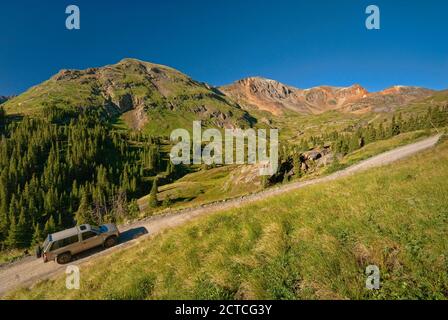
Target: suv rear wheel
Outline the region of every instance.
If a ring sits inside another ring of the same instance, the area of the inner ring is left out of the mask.
[[[117,237],[113,236],[108,238],[107,238],[104,243],[104,247],[106,248],[110,248],[118,244],[118,240]]]
[[[65,264],[69,263],[72,259],[70,252],[65,252],[67,253],[63,253],[57,256],[56,260],[58,264]]]

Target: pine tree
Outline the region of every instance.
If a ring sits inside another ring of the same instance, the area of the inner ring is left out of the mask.
[[[389,131],[389,137],[392,137],[397,135],[400,134],[400,122],[396,120],[395,115],[392,118]]]
[[[44,228],[44,232],[46,235],[54,233],[56,231],[56,227],[54,219],[52,215],[51,215],[49,219],[47,221]]]
[[[18,233],[16,219],[14,215],[10,218],[10,225],[7,238],[5,242],[7,246],[15,248],[18,247]]]
[[[64,229],[64,225],[62,215],[62,213],[59,213],[58,216],[57,230],[62,230]]]
[[[80,204],[76,213],[75,214],[75,219],[78,225],[91,223],[92,221],[92,210],[90,206],[88,194],[86,190],[83,190],[82,193]]]
[[[2,182],[1,180],[0,183],[0,241],[2,241],[5,239],[8,232],[9,227],[8,210],[8,197],[6,188]]]
[[[34,246],[39,245],[41,244],[43,240],[43,236],[42,231],[39,224],[37,222],[34,227],[34,232],[32,238],[31,245]]]
[[[349,146],[349,152],[352,152],[358,149],[359,149],[360,145],[359,138],[357,134],[353,134],[350,139]]]
[[[21,248],[24,248],[29,246],[30,242],[30,237],[29,239],[30,232],[29,232],[25,214],[25,211],[23,207],[22,207],[21,211],[17,225],[16,232],[16,236],[17,246]]]
[[[383,123],[380,123],[377,131],[377,135],[378,139],[384,139],[386,137]]]
[[[154,208],[158,206],[157,194],[158,192],[158,184],[157,179],[156,177],[153,181],[153,185],[150,193],[148,202],[149,206],[149,207]]]

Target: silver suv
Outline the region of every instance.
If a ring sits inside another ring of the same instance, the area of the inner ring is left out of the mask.
[[[76,227],[52,234],[48,235],[42,246],[37,248],[36,254],[38,258],[43,257],[44,262],[55,260],[60,264],[67,264],[72,260],[72,256],[85,251],[99,246],[103,246],[106,248],[114,247],[118,243],[118,239],[120,234],[115,224],[106,224],[99,227],[95,227],[85,224]]]

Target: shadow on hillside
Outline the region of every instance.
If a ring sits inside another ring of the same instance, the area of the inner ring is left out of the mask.
[[[130,229],[125,231],[120,234],[119,240],[119,244],[122,244],[138,238],[146,234],[148,234],[148,230],[146,228],[142,227],[135,227],[137,228]],[[100,252],[108,250],[103,247],[104,246],[99,246],[76,255],[72,257],[72,262],[74,261],[83,259],[96,254]]]
[[[138,227],[123,232],[123,233],[120,234],[120,244],[123,243],[136,239],[146,234],[148,234],[148,230],[144,227]]]

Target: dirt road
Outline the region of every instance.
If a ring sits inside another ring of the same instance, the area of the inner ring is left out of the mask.
[[[198,217],[210,214],[227,209],[238,207],[245,204],[275,196],[285,192],[299,189],[307,186],[330,181],[343,177],[371,168],[385,165],[407,157],[432,147],[436,144],[441,136],[435,136],[412,144],[406,145],[370,158],[355,165],[327,176],[307,181],[288,184],[273,188],[254,194],[234,199],[214,203],[198,207],[178,211],[140,221],[130,225],[119,227],[122,234],[121,243],[112,249],[92,252],[78,258],[72,265],[79,265],[85,262],[135,244],[147,236],[156,234],[165,229],[178,226]],[[0,297],[9,291],[22,286],[29,286],[40,280],[51,278],[63,272],[67,268],[52,262],[44,264],[41,260],[33,257],[27,257],[12,264],[0,267]]]

